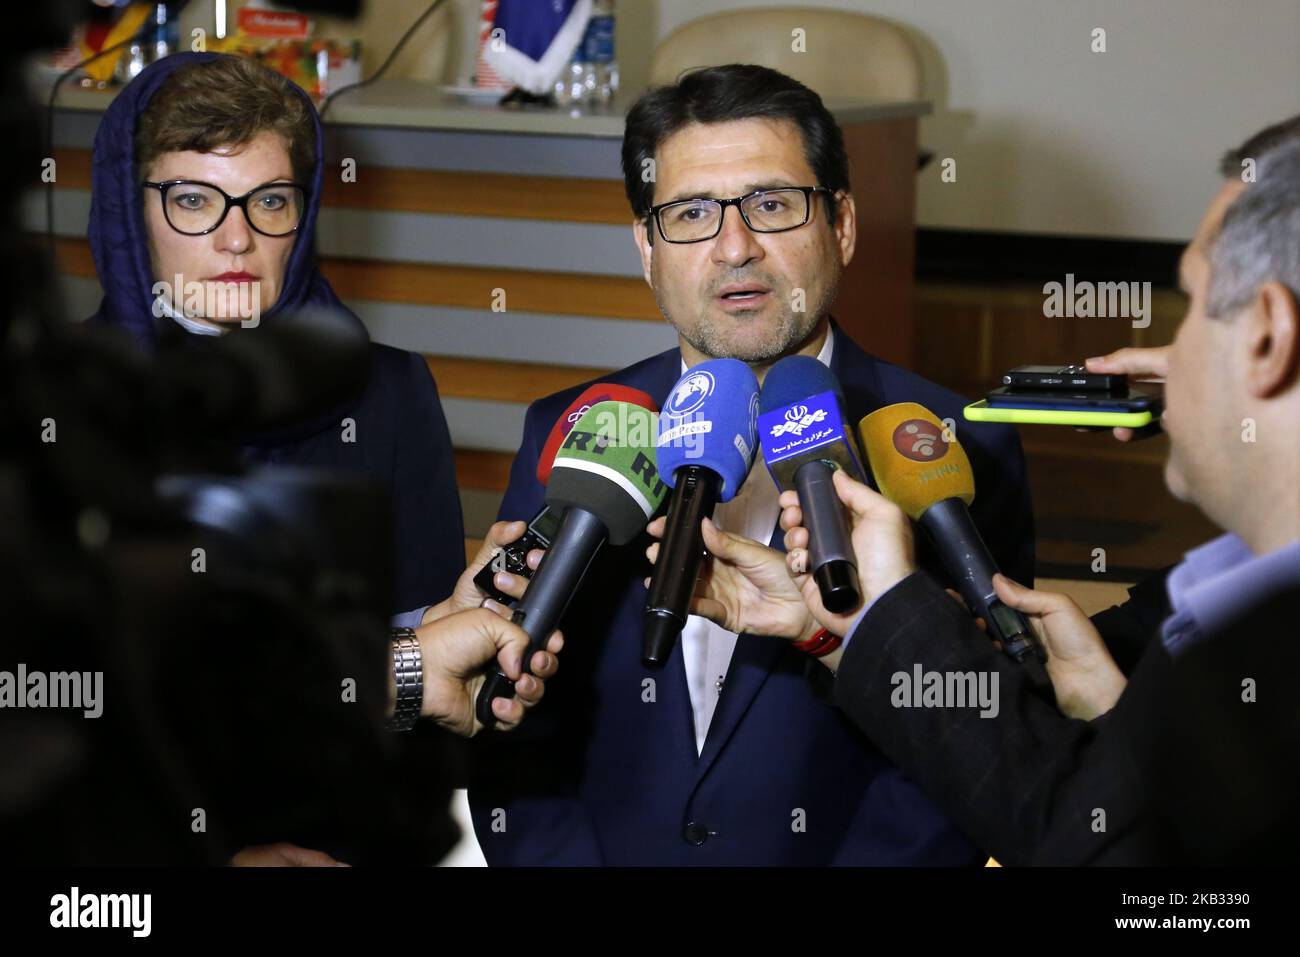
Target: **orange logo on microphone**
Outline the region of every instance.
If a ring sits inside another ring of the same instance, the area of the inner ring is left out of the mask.
[[[922,419],[909,419],[901,423],[893,432],[893,443],[896,450],[905,457],[914,461],[929,463],[943,458],[948,451],[949,443],[945,441],[939,427],[932,423]]]

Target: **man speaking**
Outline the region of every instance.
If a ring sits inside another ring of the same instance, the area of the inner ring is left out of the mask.
[[[1197,506],[1227,534],[1189,553],[1167,578],[1170,614],[1157,626],[1129,677],[1114,664],[1097,629],[1069,599],[994,580],[1000,599],[1028,616],[1043,636],[1060,712],[1029,692],[1023,672],[983,639],[969,617],[914,560],[910,524],[899,506],[840,472],[835,477],[840,499],[851,509],[866,611],[850,617],[828,615],[806,583],[800,591],[820,623],[850,637],[825,664],[836,672],[834,700],[972,836],[1006,864],[1292,864],[1300,850],[1300,791],[1295,770],[1300,721],[1292,684],[1300,667],[1300,429],[1300,117],[1259,133],[1224,161],[1227,180],[1211,203],[1180,264],[1180,282],[1190,302],[1173,344],[1146,364],[1167,366],[1165,429],[1171,439],[1165,479],[1172,494]],[[742,580],[756,581],[784,561],[802,581],[807,537],[796,495],[782,496],[786,558],[755,543],[708,534],[716,565],[702,604],[737,628],[765,613],[724,599]],[[928,708],[895,693],[897,675],[994,676],[1001,697],[990,713],[946,702]],[[1254,161],[1256,182],[1241,181],[1242,160]],[[772,633],[798,634],[802,626],[794,620]]]
[[[477,777],[469,789],[478,839],[489,864],[676,865],[977,864],[986,859],[921,792],[816,691],[809,655],[778,639],[731,632],[692,616],[661,668],[642,664],[646,567],[639,547],[605,551],[589,572],[563,623],[567,663],[542,709],[510,740],[478,739]],[[707,360],[730,358],[747,362],[761,383],[772,363],[791,354],[815,357],[831,369],[853,420],[894,401],[917,401],[958,420],[964,399],[864,352],[829,317],[839,277],[855,251],[855,211],[841,131],[816,94],[787,76],[763,67],[734,65],[700,70],[644,95],[628,114],[623,150],[624,176],[645,276],[664,316],[678,332],[679,347],[618,371],[605,380],[644,391],[662,407],[683,371]],[[1001,567],[1028,580],[1033,570],[1033,528],[1020,445],[1012,429],[977,425],[964,431],[983,496],[974,506],[974,518]],[[551,427],[582,390],[581,386],[532,404],[501,511],[502,519],[532,518],[546,492],[536,477],[538,459]],[[761,465],[714,514],[721,525],[762,541],[779,540],[777,488]]]

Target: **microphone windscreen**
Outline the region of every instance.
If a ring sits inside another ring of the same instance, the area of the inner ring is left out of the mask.
[[[752,466],[756,448],[756,424],[759,396],[757,379],[747,364],[732,358],[718,358],[701,363],[688,370],[670,392],[659,418],[657,460],[660,477],[671,488],[675,488],[675,473],[683,466],[700,466],[717,473],[723,480],[718,501],[727,502],[737,494]]]
[[[547,506],[560,509],[576,505],[596,515],[608,529],[610,544],[621,545],[633,541],[659,508],[667,494],[667,486],[659,477],[656,458],[657,413],[628,402],[604,401],[593,406],[582,415],[566,437],[555,458],[546,495]]]
[[[539,456],[536,473],[539,482],[543,485],[548,484],[553,463],[562,442],[581,416],[592,406],[603,401],[618,401],[631,403],[658,412],[657,404],[649,394],[631,387],[612,383],[597,383],[590,386],[575,399],[555,423]]]
[[[844,418],[842,393],[839,383],[829,368],[817,359],[807,356],[790,356],[777,361],[768,372],[761,391],[757,433],[763,458],[778,487],[783,490],[793,488],[797,472],[806,463],[820,461],[843,468],[856,478],[862,478],[862,473],[850,425]]]
[[[760,413],[766,413],[780,409],[821,393],[832,392],[842,405],[843,401],[842,390],[835,376],[825,364],[811,356],[795,355],[779,359],[769,370],[764,381],[760,398]]]
[[[931,411],[916,403],[897,403],[880,409],[863,418],[859,424],[859,437],[880,491],[916,521],[933,503],[958,497],[970,506],[975,494],[974,477],[968,457],[956,438],[945,439],[945,426]]]

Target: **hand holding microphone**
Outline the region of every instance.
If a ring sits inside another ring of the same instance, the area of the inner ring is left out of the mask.
[[[842,471],[837,471],[832,480],[837,499],[847,508],[852,522],[851,545],[857,557],[857,569],[863,605],[868,605],[916,570],[914,539],[908,518],[898,506]],[[827,610],[821,600],[820,592],[810,574],[809,530],[805,525],[800,496],[792,489],[781,494],[779,502],[782,507],[779,523],[785,533],[786,565],[814,618],[831,633],[847,638],[859,611],[837,614]]]
[[[985,621],[989,635],[1001,643],[1003,651],[1026,668],[1033,683],[1041,689],[1051,687],[1045,670],[1046,656],[1039,638],[1022,614],[999,599],[991,580],[999,570],[967,508],[975,496],[974,474],[963,447],[932,412],[916,403],[897,403],[872,412],[859,423],[859,433],[879,490],[924,528],[971,614]]]
[[[756,447],[755,429],[759,395],[757,380],[747,365],[735,359],[721,358],[700,363],[688,370],[671,391],[659,420],[657,452],[660,477],[673,490],[667,517],[658,527],[663,538],[652,578],[648,583],[642,656],[647,666],[662,666],[667,660],[686,621],[704,555],[702,521],[712,516],[716,503],[730,501],[742,487],[752,465]]]
[[[765,463],[781,491],[798,490],[808,534],[809,571],[817,587],[823,607],[834,615],[846,614],[861,605],[857,565],[844,511],[832,481],[833,472],[844,469],[857,478],[863,473],[852,436],[845,423],[841,390],[831,371],[814,357],[795,355],[778,360],[768,372],[761,392],[758,428]]]
[[[595,404],[582,415],[559,447],[550,476],[545,504],[561,516],[555,538],[511,618],[529,636],[531,650],[538,651],[557,625],[602,544],[624,545],[635,539],[669,491],[658,475],[654,444],[658,430],[656,412],[625,402],[606,401]],[[476,705],[477,718],[486,728],[494,725],[493,701],[497,698],[514,696],[513,683],[503,672],[492,674],[479,694]]]
[[[465,601],[477,607],[484,595],[502,604],[521,597],[537,566],[540,556],[533,555],[550,547],[558,528],[559,516],[546,505],[530,521],[509,523],[513,527],[499,532],[496,524],[488,536],[495,546],[485,557],[481,551],[469,568],[471,581],[462,589],[459,582],[457,589]],[[555,422],[538,458],[535,475],[541,485],[546,486],[560,446],[581,417],[595,404],[607,401],[626,402],[657,412],[657,405],[647,393],[631,387],[613,383],[596,383],[584,390]],[[511,583],[502,586],[496,583],[503,574]]]
[[[748,538],[721,530],[707,517],[701,523],[702,541],[709,558],[700,577],[695,580],[688,608],[689,614],[703,616],[731,632],[784,638],[793,641],[808,640],[820,627],[810,612],[805,597],[787,569],[783,553]],[[667,517],[660,517],[650,524],[646,530],[656,539],[664,538]],[[657,565],[661,549],[660,543],[656,542],[647,549],[648,560]],[[814,583],[810,588],[812,597],[818,595]]]

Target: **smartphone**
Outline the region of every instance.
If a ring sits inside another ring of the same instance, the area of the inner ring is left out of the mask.
[[[1130,389],[1119,395],[1095,392],[1035,391],[1003,387],[988,392],[986,398],[989,406],[1004,408],[1074,410],[1101,410],[1125,412],[1148,412],[1156,415],[1161,407],[1161,399],[1150,394]]]
[[[985,398],[964,407],[963,414],[968,421],[1014,424],[1036,424],[1069,426],[1077,428],[1123,428],[1141,429],[1155,421],[1159,411],[1159,406],[1142,409],[1130,409],[1118,404],[1101,402],[1091,406],[1082,404],[1071,406],[1050,403],[992,404]]]
[[[1127,374],[1090,373],[1084,365],[1069,365],[1063,366],[1059,365],[1025,365],[1014,368],[1002,376],[1003,385],[1017,390],[1024,389],[1035,391],[1104,392],[1114,394],[1123,394],[1128,391]]]

